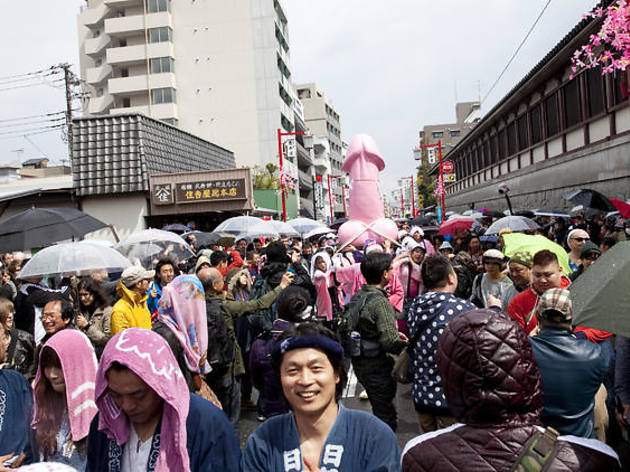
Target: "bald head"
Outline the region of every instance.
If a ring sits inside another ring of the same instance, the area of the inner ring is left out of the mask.
[[[224,284],[223,277],[218,269],[210,267],[205,266],[197,272],[197,276],[201,281],[206,292],[207,293],[222,293]]]
[[[568,244],[571,250],[576,253],[579,253],[582,247],[589,238],[589,234],[585,231],[581,229],[574,229],[569,233],[568,240]]]

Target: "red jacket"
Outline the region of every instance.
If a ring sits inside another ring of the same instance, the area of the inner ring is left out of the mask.
[[[507,308],[507,314],[511,317],[526,331],[528,335],[532,335],[532,333],[538,325],[538,313],[537,306],[539,299],[539,295],[532,286],[530,288],[522,292],[514,297]],[[574,332],[582,332],[588,340],[594,343],[600,343],[612,335],[610,333],[592,328],[582,327],[575,327]],[[570,280],[563,275],[560,288],[568,288],[571,284]],[[526,321],[532,311],[536,306],[536,311],[534,315],[525,327]]]

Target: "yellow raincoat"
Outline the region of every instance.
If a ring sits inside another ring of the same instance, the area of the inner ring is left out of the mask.
[[[135,327],[150,329],[152,328],[151,317],[146,304],[147,295],[138,293],[128,289],[122,282],[119,282],[116,291],[122,297],[115,304],[112,309],[111,320],[111,334],[112,336],[125,329]]]

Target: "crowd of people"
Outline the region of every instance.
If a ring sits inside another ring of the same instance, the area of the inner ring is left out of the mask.
[[[628,222],[578,214],[570,223],[562,218],[542,218],[539,233],[565,247],[571,272],[566,273],[555,252],[545,249],[504,255],[502,236],[483,236],[492,218],[480,219],[477,227],[444,237],[402,222],[397,241],[368,240],[362,248],[339,244],[333,231],[308,241],[295,238],[238,240],[230,247],[198,245],[193,235],[188,240],[197,257],[180,262],[164,254],[152,269],[134,265],[115,275],[100,270],[81,277],[20,278],[20,254],[4,253],[0,305],[0,472],[45,462],[53,470],[104,471],[288,471],[620,470],[619,445],[627,445],[630,416],[630,339],[573,323],[570,285],[598,262],[599,256],[630,235]],[[400,450],[396,435],[398,420],[396,392],[400,383],[409,383],[420,435]],[[342,394],[351,370],[364,390],[360,394],[371,406],[372,414],[343,407]],[[241,411],[255,411],[260,423],[241,449],[238,438]]]

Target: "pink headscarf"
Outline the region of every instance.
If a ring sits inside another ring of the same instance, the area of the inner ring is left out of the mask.
[[[201,372],[199,366],[201,358],[207,353],[208,341],[207,320],[204,289],[199,279],[192,275],[180,275],[164,288],[159,302],[158,315],[158,320],[165,324],[174,334],[183,348],[187,367],[191,372],[206,374],[212,370],[206,359]]]
[[[64,329],[53,335],[43,346],[54,350],[60,361],[66,387],[66,400],[70,426],[73,441],[77,442],[84,438],[88,435],[91,422],[98,411],[94,401],[97,361],[93,347],[87,336],[79,331],[71,329]],[[34,412],[32,427],[37,428],[40,418],[40,410],[35,397],[34,402]],[[43,379],[44,373],[39,361],[34,386],[34,391]]]
[[[130,432],[129,422],[123,411],[118,407],[109,394],[106,373],[115,361],[127,367],[160,396],[164,401],[160,437],[159,457],[155,468],[156,472],[180,471],[189,472],[190,468],[187,446],[186,422],[189,410],[189,392],[186,382],[175,358],[166,341],[158,334],[150,330],[139,328],[128,328],[115,335],[108,343],[103,352],[96,376],[96,402],[99,412],[99,420],[98,429],[121,446],[128,441]]]

